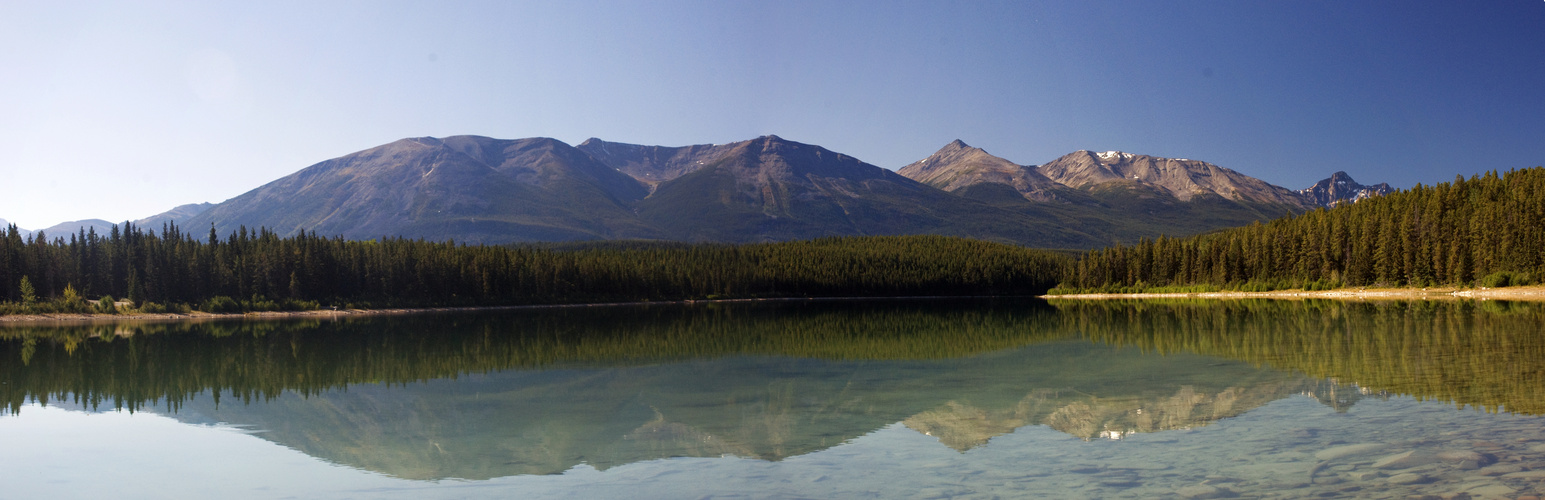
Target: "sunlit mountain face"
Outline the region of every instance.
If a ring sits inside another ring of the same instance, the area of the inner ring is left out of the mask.
[[[592,138],[575,147],[552,138],[500,139],[472,136],[408,138],[317,163],[216,205],[185,206],[147,220],[156,225],[170,220],[187,228],[213,227],[219,234],[262,227],[284,236],[307,232],[353,239],[400,237],[492,244],[565,241],[638,239],[743,243],[851,235],[935,234],[966,237],[1046,248],[1091,248],[1161,235],[1183,236],[1285,216],[1359,195],[1346,190],[1295,192],[1208,162],[1117,152],[1076,151],[1042,165],[1019,165],[958,141],[895,172],[830,149],[769,135],[739,142],[671,147],[618,143]]]

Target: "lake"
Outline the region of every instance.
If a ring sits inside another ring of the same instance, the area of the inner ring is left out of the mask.
[[[0,327],[0,444],[5,496],[155,498],[1104,498],[1351,497],[1518,498],[1545,494],[1545,306],[1487,301],[1352,302],[1271,300],[1051,301],[1016,299],[776,302],[568,308],[293,321],[232,321]]]

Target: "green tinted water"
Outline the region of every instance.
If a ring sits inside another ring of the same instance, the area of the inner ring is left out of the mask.
[[[746,497],[1007,498],[1031,496],[1086,498],[1348,496],[1391,499],[1423,494],[1513,498],[1545,492],[1545,355],[1545,310],[1535,305],[1462,302],[1373,304],[1281,301],[1175,302],[901,301],[559,309],[495,314],[410,316],[341,321],[184,323],[0,329],[0,394],[11,410],[0,421],[0,473],[18,496],[394,497]]]

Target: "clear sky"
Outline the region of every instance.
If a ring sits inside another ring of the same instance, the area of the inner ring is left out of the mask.
[[[407,137],[471,134],[503,138],[546,136],[576,144],[587,138],[660,145],[733,142],[767,134],[824,146],[892,170],[922,158],[956,138],[1018,163],[1040,164],[1077,149],[1110,150],[1205,160],[1296,190],[1343,169],[1362,183],[1388,182],[1398,187],[1452,180],[1455,175],[1545,165],[1545,1],[1291,1],[733,2],[512,2],[263,1],[251,2],[0,2],[0,217],[32,230],[75,219],[135,220],[187,203],[224,200],[317,162]]]

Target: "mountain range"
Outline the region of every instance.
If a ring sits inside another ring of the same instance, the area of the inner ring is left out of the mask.
[[[574,147],[550,137],[507,140],[470,136],[409,138],[318,163],[219,204],[187,205],[137,222],[151,230],[170,220],[189,230],[213,226],[222,234],[263,226],[283,236],[303,231],[352,239],[402,237],[490,244],[629,239],[728,242],[760,242],[851,235],[943,234],[1049,248],[1084,249],[1160,235],[1182,236],[1274,218],[1390,191],[1388,185],[1361,186],[1340,172],[1308,189],[1292,191],[1208,162],[1107,151],[1076,151],[1039,166],[1017,164],[956,140],[927,158],[893,171],[820,147],[770,135],[736,143],[671,147],[614,143],[592,138]],[[89,227],[100,233],[112,223],[88,219],[44,229],[55,236]]]

